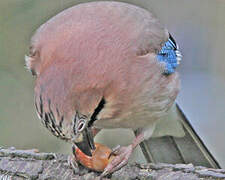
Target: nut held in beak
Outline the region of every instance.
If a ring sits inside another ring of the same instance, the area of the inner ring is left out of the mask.
[[[105,167],[112,161],[115,156],[114,155],[110,155],[112,151],[111,149],[104,145],[103,144],[95,143],[96,150],[92,150],[92,156],[89,156],[85,154],[78,148],[76,148],[74,154],[75,152],[76,159],[77,159],[79,163],[88,168],[96,171],[100,172],[104,171]]]

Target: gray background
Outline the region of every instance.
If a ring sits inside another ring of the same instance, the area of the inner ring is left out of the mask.
[[[184,57],[182,62],[178,70],[181,74],[182,82],[182,90],[178,98],[178,102],[196,130],[212,153],[223,167],[225,167],[225,119],[225,60],[224,56],[225,50],[225,0],[219,0],[141,0],[128,0],[124,2],[127,2],[138,5],[152,11],[169,30],[176,40],[180,47]],[[1,0],[0,3],[0,146],[14,146],[18,148],[37,148],[43,151],[65,152],[70,153],[70,146],[51,135],[40,123],[35,113],[33,103],[33,79],[29,73],[24,69],[24,56],[28,51],[29,40],[34,30],[51,17],[64,9],[73,5],[85,1],[66,0]],[[102,135],[108,135],[108,144],[127,143],[127,139],[132,140],[131,134],[126,131],[121,134],[117,131],[115,139],[110,133],[102,132],[97,139],[102,141]]]

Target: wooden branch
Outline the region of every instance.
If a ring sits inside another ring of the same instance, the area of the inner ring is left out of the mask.
[[[79,172],[74,173],[72,169],[68,166],[67,161],[67,155],[50,153],[38,153],[38,150],[18,150],[14,148],[5,149],[0,147],[0,179],[6,179],[4,180],[15,179],[28,179],[59,180],[61,179],[66,180],[72,180],[70,179],[78,180],[80,179],[85,180],[100,179],[99,177],[100,173],[93,172],[84,168],[85,167],[80,167]],[[137,179],[145,179],[176,180],[184,179],[186,180],[215,179],[225,179],[225,170],[221,169],[215,169],[197,166],[195,167],[191,164],[164,164],[162,163],[158,164],[134,164],[128,165],[104,179],[122,180]]]

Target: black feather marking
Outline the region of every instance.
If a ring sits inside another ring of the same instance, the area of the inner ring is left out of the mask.
[[[46,113],[48,114],[48,117],[51,122],[51,126],[55,129],[55,124],[53,119],[50,113]]]
[[[44,119],[48,124],[49,122],[49,118],[47,113],[45,113]]]
[[[49,111],[49,116],[53,124],[54,123],[55,124],[56,123],[54,114],[51,109],[51,103],[50,99],[48,99]]]
[[[48,101],[49,111],[51,108],[50,109],[51,104],[51,100],[49,98]]]
[[[48,103],[49,113],[49,117],[53,122],[54,120],[54,115],[51,109],[51,101],[52,100],[48,99]]]
[[[39,115],[40,113],[37,105],[36,96],[35,98],[35,106],[36,110],[38,113]]]
[[[42,119],[43,115],[43,106],[42,95],[40,95],[40,116]]]
[[[89,124],[88,122],[88,127],[92,126],[92,125],[97,118],[97,116],[104,107],[104,106],[106,102],[104,98],[105,97],[103,97],[96,108],[90,119]]]
[[[62,128],[62,124],[64,119],[64,116],[62,116],[59,123],[59,127]]]
[[[44,113],[44,123],[47,129],[48,128],[49,130],[49,119],[47,113]]]
[[[56,108],[57,116],[60,117],[60,114],[58,108]]]
[[[62,132],[59,126],[56,125],[56,122],[54,114],[51,109],[51,101],[52,100],[48,99],[49,111],[50,111],[48,115],[50,120],[51,120],[51,125],[54,131],[55,131],[55,135],[58,137],[59,136],[63,136]]]
[[[170,35],[172,34],[169,34],[169,38],[173,43],[175,45],[174,49],[175,47],[175,50],[177,50],[177,46],[176,42],[172,36]]]
[[[73,131],[76,135],[76,122],[77,120],[78,112],[76,111],[73,122]],[[79,117],[78,116],[78,118],[79,118]]]
[[[52,122],[50,118],[50,114],[49,113],[45,113],[45,124],[48,129],[52,132],[52,134],[58,137],[60,136],[58,135],[60,134],[56,133],[55,127],[54,129],[54,124]]]
[[[57,126],[59,132],[62,133],[62,129],[61,131],[62,125],[62,121],[61,123],[62,119],[61,118],[60,124],[59,122],[59,126]],[[58,117],[60,117],[60,114],[58,108],[56,108],[57,116]]]
[[[49,118],[51,121],[51,123],[52,127],[57,134],[57,136],[61,136],[62,135],[62,131],[61,130],[56,124],[56,122],[54,114],[51,109],[51,101],[52,100],[48,99],[49,111],[49,115],[48,113]]]
[[[56,132],[56,131],[50,127],[49,128],[49,129],[52,133],[54,135],[57,137],[59,137],[58,133],[57,135]]]
[[[55,119],[54,115],[52,111],[50,111],[49,114],[49,118],[51,119],[52,123],[56,124],[54,123],[56,122]]]
[[[37,104],[35,98],[35,104],[37,111],[39,114],[42,120],[42,122],[49,131],[55,136],[63,140],[67,141],[69,140],[62,131],[62,124],[64,119],[63,115],[60,120],[59,125],[56,125],[56,120],[53,112],[51,108],[51,101],[52,100],[48,99],[49,112],[48,113],[44,112],[43,105],[43,100],[41,94],[40,96],[40,112],[39,112]],[[56,109],[57,114],[58,116],[60,115],[58,109]]]
[[[79,114],[76,110],[73,123],[73,131],[76,135],[76,126],[77,118],[79,121],[80,117]]]
[[[56,125],[56,127],[59,133],[63,135],[62,131],[60,127]]]
[[[59,130],[59,129],[51,119],[52,127],[58,135],[62,135],[61,134]]]
[[[42,117],[42,116],[40,112],[39,111],[38,106],[35,98],[35,105],[36,111],[41,119]]]

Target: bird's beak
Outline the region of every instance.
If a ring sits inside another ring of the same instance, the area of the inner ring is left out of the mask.
[[[86,128],[80,133],[82,133],[81,137],[82,135],[82,140],[78,142],[75,142],[75,145],[84,153],[89,156],[92,156],[92,150],[96,149],[95,148],[93,137],[91,129],[87,127],[88,128]]]

